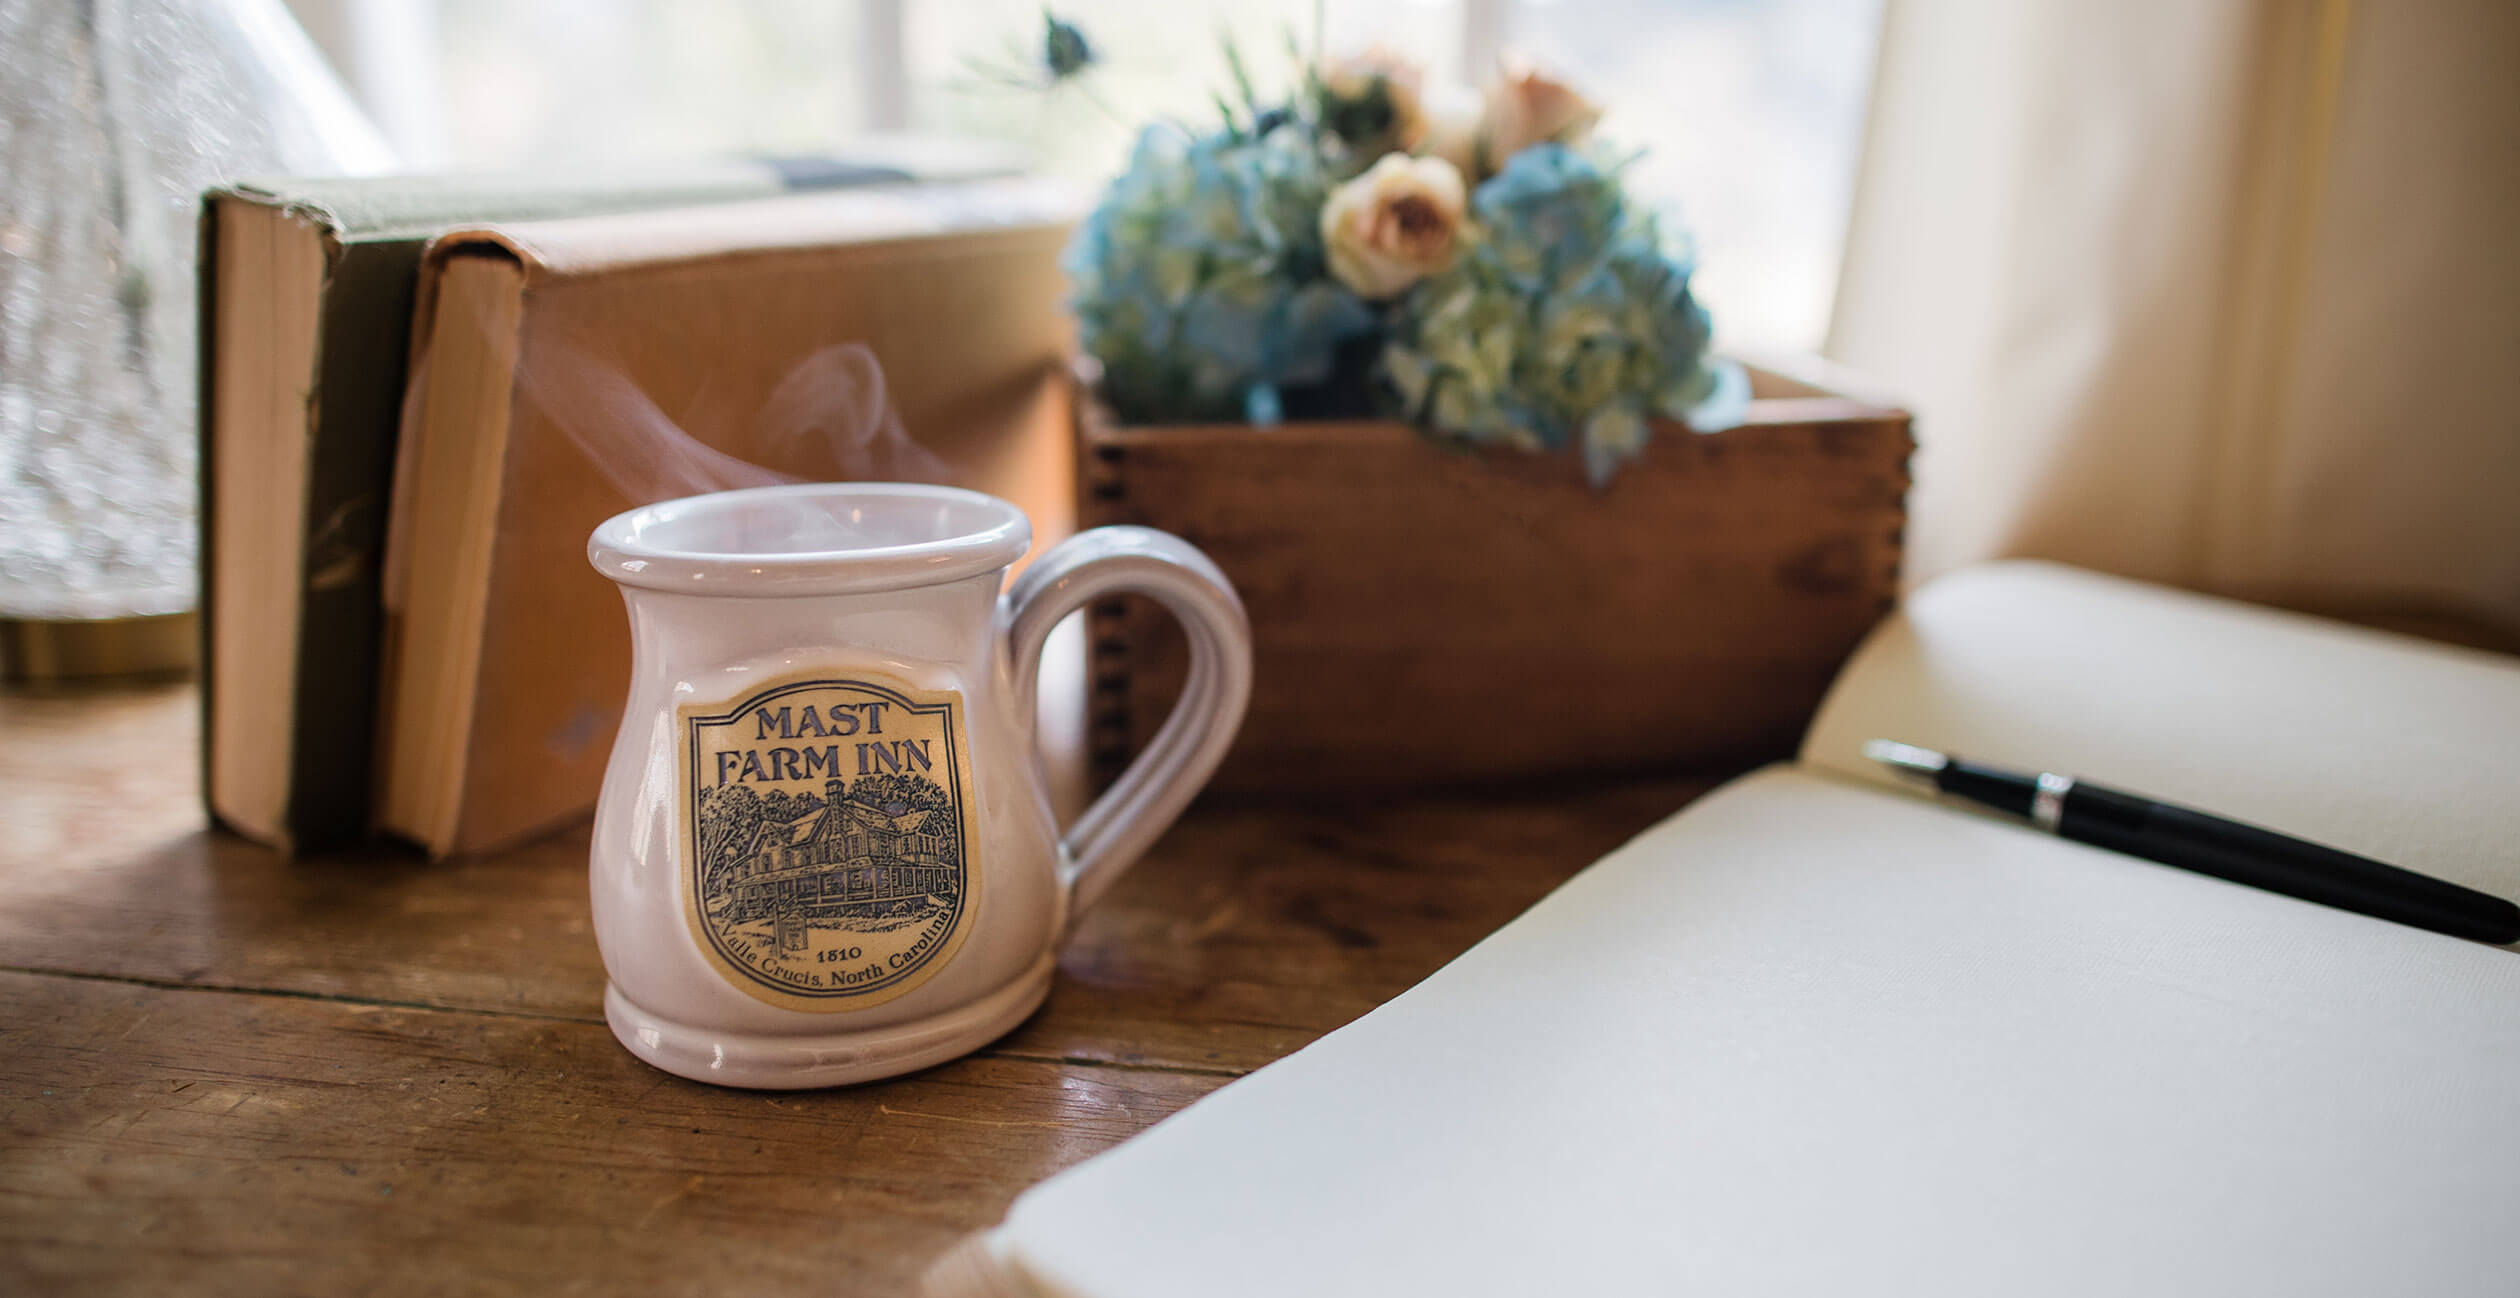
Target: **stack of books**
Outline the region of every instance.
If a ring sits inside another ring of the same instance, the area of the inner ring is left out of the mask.
[[[583,561],[584,537],[605,516],[654,499],[786,478],[914,478],[952,482],[1015,499],[1054,540],[1072,509],[1057,255],[1079,206],[1073,193],[983,157],[929,149],[871,151],[872,160],[728,161],[646,173],[273,182],[215,190],[203,205],[204,788],[213,817],[241,834],[299,852],[331,849],[384,831],[443,855],[494,848],[576,820],[592,807],[629,672],[628,630],[615,595]]]

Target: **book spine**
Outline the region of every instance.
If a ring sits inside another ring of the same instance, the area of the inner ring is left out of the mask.
[[[196,428],[197,626],[198,630],[197,705],[200,742],[196,745],[201,797],[205,811],[214,823],[219,819],[212,795],[213,671],[214,548],[213,443],[214,382],[218,364],[214,352],[216,299],[217,195],[204,194],[196,224]]]
[[[292,710],[292,755],[285,826],[293,851],[328,851],[361,841],[371,830],[384,626],[384,553],[410,355],[418,271],[432,226],[402,237],[334,236],[321,309],[319,353],[308,417],[299,628]],[[739,200],[801,187],[824,188],[880,182],[896,174],[873,169],[793,177],[767,165],[747,164],[632,189],[556,190],[480,199],[484,217],[506,217],[548,207],[552,214]],[[431,192],[417,187],[406,198]]]
[[[301,593],[288,821],[298,851],[321,851],[358,841],[368,830],[383,622],[381,598],[382,552],[406,369],[420,239],[355,241],[340,248],[326,290],[310,422]]]

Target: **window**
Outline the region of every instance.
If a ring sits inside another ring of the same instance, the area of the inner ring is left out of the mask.
[[[1857,162],[1877,32],[1879,0],[1547,0],[1524,7],[1514,43],[1551,66],[1565,68],[1609,107],[1603,133],[1647,148],[1637,164],[1637,193],[1677,214],[1695,236],[1702,269],[1692,284],[1714,314],[1722,343],[1738,346],[1816,350],[1826,330]]]
[[[1012,141],[1050,172],[1097,178],[1117,168],[1138,125],[1162,115],[1203,121],[1228,79],[1219,38],[1233,38],[1259,80],[1286,84],[1289,39],[1311,42],[1317,6],[1308,0],[1083,0],[1053,6],[1094,40],[1103,63],[1086,83],[1047,90],[1037,82],[1043,7],[1032,0],[291,0],[412,164],[429,167],[496,167],[676,156],[715,150],[807,152],[875,127],[975,133]],[[1640,150],[1636,187],[1696,236],[1700,288],[1726,347],[1812,348],[1826,327],[1872,65],[1880,0],[1377,0],[1319,5],[1324,44],[1335,52],[1380,43],[1418,59],[1436,80],[1469,80],[1505,48],[1538,58],[1609,106],[1603,134]]]

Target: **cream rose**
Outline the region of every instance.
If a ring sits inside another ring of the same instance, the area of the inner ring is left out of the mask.
[[[1479,93],[1464,85],[1446,83],[1431,90],[1423,99],[1424,130],[1411,151],[1423,156],[1440,158],[1452,163],[1466,181],[1479,177],[1480,140],[1485,106]]]
[[[1424,277],[1448,268],[1457,252],[1464,223],[1466,192],[1461,172],[1446,159],[1391,153],[1332,192],[1321,213],[1321,227],[1332,275],[1369,301],[1394,297]]]
[[[1524,148],[1543,142],[1580,143],[1599,119],[1602,109],[1574,89],[1528,66],[1508,64],[1487,96],[1484,123],[1485,161],[1490,169],[1501,168],[1505,161]]]

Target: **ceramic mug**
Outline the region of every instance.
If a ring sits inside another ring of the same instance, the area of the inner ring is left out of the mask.
[[[1182,539],[1136,526],[1091,529],[1050,548],[1001,596],[1005,570],[1030,548],[1031,524],[1013,504],[974,491],[908,484],[812,484],[729,491],[636,508],[602,523],[589,540],[590,562],[623,589],[634,641],[632,684],[598,806],[591,851],[592,916],[608,979],[605,1014],[618,1040],[641,1060],[688,1078],[736,1086],[791,1089],[865,1081],[913,1070],[974,1050],[1020,1023],[1048,994],[1056,950],[1073,921],[1178,815],[1225,754],[1249,697],[1248,621],[1229,580]],[[1126,592],[1152,596],[1182,620],[1193,650],[1189,678],[1175,712],[1135,763],[1066,831],[1055,824],[1035,743],[1040,653],[1053,626],[1091,600]]]

